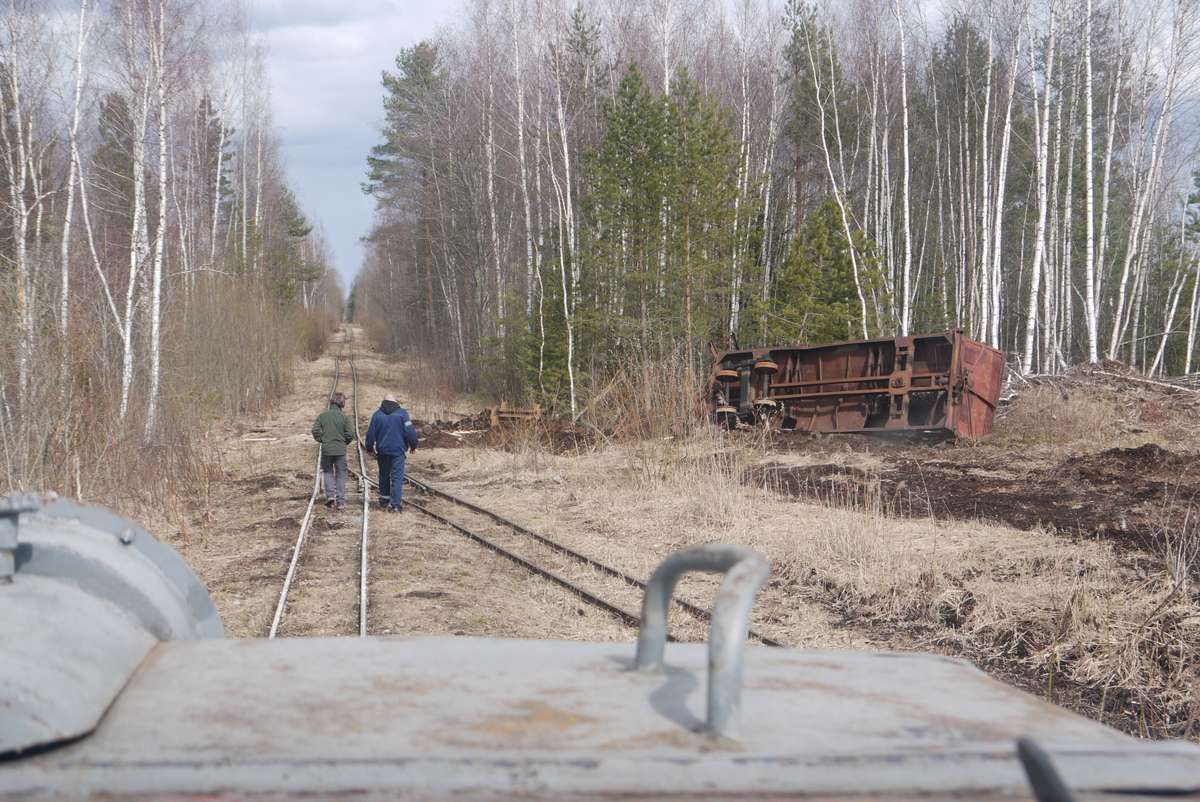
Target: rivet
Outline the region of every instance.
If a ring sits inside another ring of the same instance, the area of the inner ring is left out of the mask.
[[[128,546],[133,542],[136,536],[136,530],[127,527],[121,530],[118,534],[118,538],[122,544]]]

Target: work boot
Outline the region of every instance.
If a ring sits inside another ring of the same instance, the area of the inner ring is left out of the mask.
[[[346,504],[344,503],[340,503],[336,505],[336,511],[339,512],[344,512],[346,509]]]
[[[335,499],[331,498],[325,500],[324,506],[328,508],[333,508],[335,505]]]

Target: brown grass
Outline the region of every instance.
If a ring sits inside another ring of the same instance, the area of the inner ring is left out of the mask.
[[[171,312],[164,320],[159,424],[150,438],[145,437],[147,367],[145,343],[138,339],[135,381],[126,418],[119,420],[121,342],[109,330],[78,314],[66,348],[51,330],[41,334],[28,396],[23,408],[11,399],[0,407],[0,492],[15,489],[50,491],[103,503],[129,514],[164,513],[173,520],[183,505],[192,503],[212,469],[201,441],[213,421],[261,411],[291,387],[294,362],[301,349],[298,331],[308,326],[310,339],[329,326],[329,321],[301,320],[285,311],[266,288],[214,279],[197,280],[186,305],[177,297],[164,304]],[[0,352],[0,379],[6,374],[14,354]]]
[[[792,644],[834,647],[850,643],[968,655],[988,668],[1067,705],[1131,731],[1157,736],[1186,734],[1195,699],[1200,607],[1189,587],[1186,593],[1158,557],[1131,563],[1103,542],[1073,542],[1042,532],[1026,532],[983,523],[949,523],[897,507],[876,492],[814,504],[783,498],[767,489],[742,484],[745,468],[764,456],[750,447],[729,448],[723,439],[699,430],[693,437],[626,444],[571,458],[536,452],[441,452],[453,465],[447,475],[461,491],[600,558],[645,577],[660,558],[680,546],[713,541],[745,543],[772,559],[773,579],[756,608],[755,625]],[[1195,554],[1195,535],[1176,533],[1165,540],[1176,553]],[[700,579],[684,586],[683,593],[706,595],[713,585]],[[1176,567],[1175,577],[1192,575]]]
[[[1016,444],[1041,444],[1069,446],[1090,442],[1111,442],[1121,434],[1118,422],[1122,419],[1121,410],[1111,400],[1084,392],[1076,392],[1056,386],[1036,386],[1022,392],[1007,411],[997,420],[992,441]]]
[[[706,427],[706,414],[698,389],[703,381],[703,375],[686,354],[677,353],[660,358],[645,358],[630,361],[612,374],[607,380],[592,387],[579,416],[589,424],[624,440],[655,440],[692,433]]]

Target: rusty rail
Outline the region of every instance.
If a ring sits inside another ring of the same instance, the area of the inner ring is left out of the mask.
[[[416,478],[410,474],[405,476],[405,481],[421,492],[444,500],[475,513],[482,515],[520,535],[608,576],[619,580],[645,593],[647,583],[508,519],[492,511],[433,486],[423,479]],[[576,595],[613,614],[631,626],[639,626],[640,617],[604,600],[564,578],[533,563],[459,524],[407,499],[405,505],[412,504],[415,508],[449,526],[459,533],[530,571],[563,587]],[[675,597],[673,603],[704,623],[711,623],[711,612],[686,600]],[[748,635],[768,646],[780,647],[785,644],[751,629]]]
[[[342,363],[345,359],[351,381],[352,410],[360,470],[354,473],[358,477],[363,497],[363,510],[360,543],[359,636],[367,636],[368,572],[369,481],[365,481],[365,460],[360,440],[357,399],[357,375],[353,352],[353,336],[348,330],[334,359],[335,365],[333,382],[327,397],[327,404],[335,393],[342,377]],[[267,638],[277,638],[283,619],[289,594],[294,582],[300,557],[312,520],[316,500],[321,491],[321,449],[318,445],[314,483],[286,573]]]

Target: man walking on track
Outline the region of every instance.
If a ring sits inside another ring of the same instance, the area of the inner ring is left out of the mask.
[[[343,393],[337,392],[330,397],[329,407],[317,417],[311,432],[314,439],[321,444],[321,454],[320,463],[324,481],[325,505],[331,508],[335,503],[339,511],[346,507],[347,445],[355,439],[351,424],[343,412],[345,397]]]
[[[379,473],[379,502],[381,508],[399,513],[402,508],[402,492],[405,470],[406,452],[415,451],[418,445],[418,438],[415,427],[407,411],[401,407],[394,396],[389,394],[385,397],[379,409],[372,416],[365,439],[366,449],[377,456]]]

